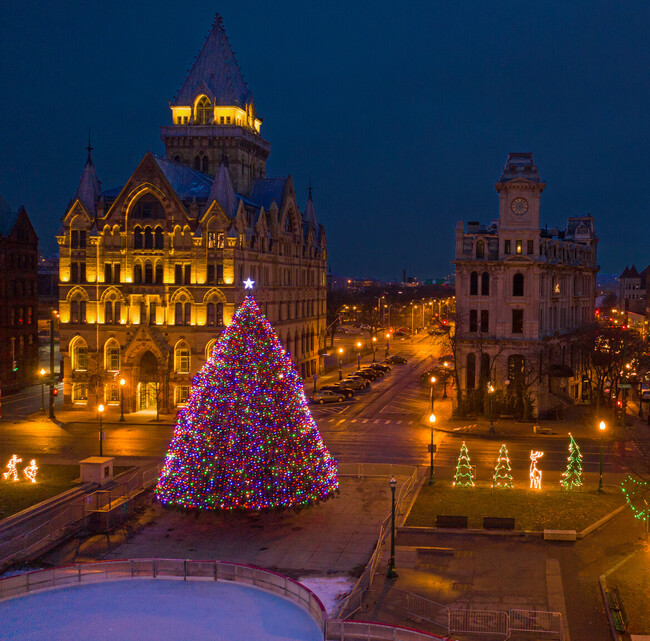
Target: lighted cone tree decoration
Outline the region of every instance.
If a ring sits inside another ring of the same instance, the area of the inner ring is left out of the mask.
[[[622,491],[631,510],[635,518],[638,518],[646,523],[646,529],[648,526],[648,520],[650,520],[650,484],[646,481],[642,479],[638,479],[628,475],[623,481],[621,485]]]
[[[569,453],[567,467],[563,473],[560,482],[563,487],[568,490],[581,487],[583,483],[582,455],[578,445],[569,432],[570,439],[569,448]]]
[[[493,479],[492,487],[509,489],[513,489],[513,479],[507,449],[505,444],[502,444],[500,450],[496,464]]]
[[[464,441],[461,447],[457,464],[453,486],[456,487],[473,487],[474,483],[468,450]]]
[[[254,511],[305,506],[332,496],[338,489],[337,466],[323,442],[308,407],[301,380],[269,323],[261,313],[253,297],[248,295],[219,339],[208,361],[194,379],[187,406],[179,411],[174,433],[155,492],[163,505],[202,510],[235,510]]]

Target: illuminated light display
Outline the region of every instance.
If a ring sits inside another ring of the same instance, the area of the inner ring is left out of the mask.
[[[492,487],[508,489],[513,489],[513,479],[507,449],[505,444],[502,444],[500,450],[495,467],[495,471],[493,477]]]
[[[187,405],[179,411],[175,430],[155,492],[157,497],[164,505],[193,510],[233,510],[254,511],[305,506],[329,498],[338,490],[337,466],[323,442],[308,407],[301,380],[268,321],[264,318],[252,296],[247,296],[216,343],[209,360],[194,378]]]
[[[540,451],[535,451],[531,450],[530,455],[531,464],[530,467],[530,488],[532,489],[541,490],[542,476],[542,472],[537,467],[537,460],[542,457],[544,453]]]
[[[455,487],[473,487],[474,485],[473,476],[467,447],[464,441],[463,441],[459,455],[453,485]]]
[[[36,459],[32,459],[27,467],[24,468],[23,471],[24,474],[29,481],[36,484],[36,477],[38,469],[39,469],[36,463]]]
[[[567,467],[563,473],[560,482],[563,487],[568,490],[581,487],[583,483],[582,455],[579,446],[569,432],[570,439],[569,448],[569,453]]]
[[[7,471],[3,473],[3,478],[6,480],[10,478],[14,481],[19,481],[19,477],[17,467],[18,463],[22,462],[22,458],[20,458],[16,455],[14,453],[6,466]]]
[[[622,481],[621,489],[632,512],[635,518],[640,519],[645,522],[647,528],[650,515],[650,486],[646,481],[637,479],[629,475]]]

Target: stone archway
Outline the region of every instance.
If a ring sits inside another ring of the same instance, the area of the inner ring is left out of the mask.
[[[137,410],[157,410],[158,393],[160,381],[159,380],[159,365],[158,360],[152,352],[148,350],[142,354],[139,362],[138,373],[137,396]]]

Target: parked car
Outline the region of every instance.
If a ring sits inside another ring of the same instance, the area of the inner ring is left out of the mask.
[[[325,390],[335,392],[333,393],[338,393],[342,394],[348,398],[352,398],[354,395],[354,390],[350,388],[346,388],[337,383],[332,384],[327,384],[322,386],[320,390]]]
[[[647,383],[643,383],[641,387],[641,396],[642,400],[646,400],[646,401],[650,400],[650,387]]]
[[[360,377],[375,381],[378,377],[379,379],[379,374],[377,372],[368,370],[357,370],[359,371],[355,372],[355,376]]]
[[[322,390],[310,396],[310,400],[314,403],[322,404],[332,402],[342,402],[344,399],[344,395],[341,393],[336,393],[332,391],[328,390]]]
[[[403,364],[407,363],[407,359],[404,357],[400,355],[393,355],[384,360],[384,363],[391,365],[394,364]]]
[[[351,377],[342,380],[338,383],[343,387],[355,390],[361,390],[366,388],[370,386],[370,382],[366,379],[360,377],[358,378]]]
[[[447,354],[442,356],[438,360],[438,366],[453,370],[455,367],[455,360],[453,354]]]
[[[380,370],[386,373],[390,372],[392,368],[388,365],[380,363],[372,363],[367,366],[369,367]]]
[[[385,371],[381,369],[368,366],[365,366],[361,369],[373,373],[379,377],[383,377],[385,375]]]

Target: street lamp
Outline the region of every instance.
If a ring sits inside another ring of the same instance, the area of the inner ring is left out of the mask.
[[[362,344],[359,340],[356,345],[357,346],[358,358],[358,372],[361,368],[360,369],[361,356],[361,350]]]
[[[391,552],[387,577],[390,578],[398,578],[398,573],[395,567],[395,495],[396,481],[394,477],[391,477],[389,483],[391,490]]]
[[[102,417],[105,408],[103,404],[99,404],[97,408],[99,415],[99,456],[102,457],[103,455],[103,438]]]
[[[430,377],[431,389],[430,397],[431,403],[431,413],[433,416],[434,408],[434,387],[436,380],[435,376]]]
[[[54,392],[56,383],[54,376],[54,358],[55,336],[55,319],[58,318],[58,311],[52,310],[50,317],[50,376],[49,385],[50,389],[49,402],[49,418],[53,420],[55,419],[54,404],[54,400],[55,396]]]
[[[604,442],[604,432],[606,429],[606,425],[604,421],[601,421],[599,425],[600,432],[601,436],[600,451],[600,460],[599,483],[598,492],[603,493],[603,464]]]
[[[493,394],[495,389],[491,383],[488,384],[489,408],[490,422],[489,434],[495,434],[493,419]]]
[[[339,349],[338,347],[338,367],[339,381],[342,380],[342,355],[344,350],[341,346]]]
[[[387,333],[386,336],[386,344],[385,357],[387,358],[389,355],[390,344],[389,343],[390,335],[391,337],[390,333]]]
[[[125,420],[124,415],[124,387],[126,383],[125,379],[121,378],[119,382],[120,386],[121,397],[120,400],[121,409],[121,413],[119,421],[122,422],[126,421]]]
[[[434,455],[435,451],[434,440],[434,425],[436,418],[432,411],[429,417],[429,421],[431,426],[430,433],[431,431],[431,440],[429,445],[430,461],[430,470],[429,485],[433,485],[435,481],[434,478]]]
[[[42,400],[41,407],[41,411],[43,412],[45,411],[44,404],[44,386],[45,378],[44,380],[45,373],[46,373],[44,368],[42,368],[39,373],[41,377],[41,386],[42,390],[41,399]]]
[[[374,336],[372,338],[372,343],[373,355],[372,362],[375,363],[376,361],[376,346],[377,338],[378,337]]]

